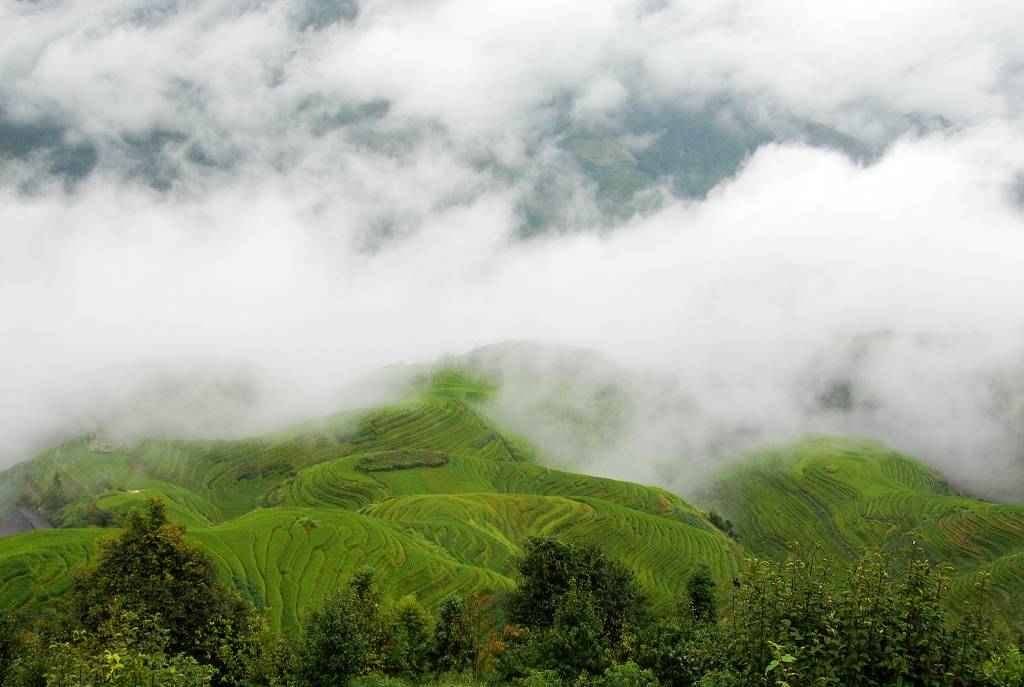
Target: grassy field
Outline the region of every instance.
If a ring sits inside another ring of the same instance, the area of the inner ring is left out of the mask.
[[[723,583],[737,573],[744,557],[741,549],[706,521],[705,514],[668,492],[634,484],[547,469],[529,461],[533,453],[525,443],[501,431],[475,407],[492,389],[484,382],[444,370],[405,403],[315,421],[277,435],[234,441],[139,441],[125,446],[88,438],[65,443],[0,476],[31,500],[44,500],[56,474],[68,504],[60,511],[66,522],[76,523],[91,508],[118,516],[153,494],[166,498],[171,515],[213,553],[225,581],[258,606],[266,608],[275,627],[293,628],[304,612],[363,565],[376,567],[383,590],[395,598],[412,591],[429,606],[451,591],[488,596],[507,590],[525,536],[546,535],[593,542],[634,568],[659,605],[671,605],[695,565],[706,561]],[[71,566],[87,560],[104,528],[65,528],[19,534],[5,540],[0,555],[0,599],[8,608],[47,603],[67,587]]]
[[[916,544],[930,560],[952,566],[951,607],[963,608],[970,603],[980,573],[989,573],[996,602],[1011,623],[1020,625],[1024,615],[1024,506],[996,504],[960,496],[940,476],[919,462],[870,441],[820,437],[754,454],[726,469],[700,501],[733,521],[742,546],[759,556],[780,558],[789,542],[799,542],[802,546],[820,545],[828,556],[849,562],[868,551],[904,552]]]

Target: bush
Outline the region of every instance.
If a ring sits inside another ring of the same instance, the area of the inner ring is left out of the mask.
[[[659,687],[659,683],[652,672],[641,668],[635,663],[631,661],[614,665],[607,669],[601,677],[594,682],[595,687]]]
[[[543,657],[544,667],[557,671],[566,679],[585,673],[591,675],[601,673],[609,663],[607,643],[602,635],[602,625],[591,594],[573,584],[556,613],[553,625],[542,635],[543,641],[540,653]]]
[[[432,660],[435,668],[439,673],[462,671],[472,666],[476,651],[476,644],[468,606],[463,598],[456,594],[450,594],[443,598],[439,607],[432,651]]]
[[[266,617],[252,614],[247,619],[240,632],[233,632],[227,627],[212,627],[211,637],[218,640],[214,649],[213,663],[221,669],[216,681],[228,687],[269,687],[286,683],[293,671],[295,658],[293,648],[283,637],[271,632]]]
[[[531,670],[524,676],[513,680],[513,684],[517,687],[563,687],[560,675],[556,671],[550,670]]]
[[[332,687],[340,685],[363,670],[370,655],[370,644],[362,626],[360,604],[355,592],[351,587],[344,587],[326,600],[322,608],[310,613],[303,626],[303,636],[297,652],[297,666],[296,675],[301,683],[310,687]]]
[[[795,548],[784,566],[772,562],[752,561],[744,585],[736,592],[736,609],[730,633],[744,685],[773,684],[778,680],[793,682],[783,672],[799,677],[799,684],[920,685],[987,685],[982,669],[985,658],[989,656],[992,627],[984,612],[984,587],[979,588],[978,607],[960,622],[953,621],[941,603],[949,585],[947,575],[912,551],[902,573],[894,571],[891,558],[871,556],[849,569],[845,581],[837,584],[827,562],[819,561],[815,551],[804,557]]]
[[[1019,647],[1011,646],[1003,650],[994,653],[984,665],[984,673],[991,683],[1003,687],[1024,687],[1024,656]]]
[[[112,619],[101,635],[89,635],[81,630],[75,630],[71,640],[50,645],[45,676],[47,687],[91,687],[101,685],[110,685],[116,687],[136,687],[140,685],[157,685],[169,687],[208,687],[215,672],[214,667],[199,664],[193,657],[180,653],[168,654],[169,633],[151,620],[142,620],[129,611],[123,611],[119,618]]]
[[[687,593],[690,611],[695,621],[702,623],[709,623],[717,620],[718,614],[715,585],[710,570],[706,564],[700,564],[687,582]]]
[[[17,627],[11,628],[16,633],[8,639],[14,643],[11,647],[12,652],[4,674],[0,678],[4,687],[45,687],[49,645],[58,640],[54,635],[54,626],[38,620],[32,628],[19,631]]]
[[[414,595],[407,595],[397,603],[391,613],[390,630],[390,643],[387,660],[387,667],[389,673],[413,679],[419,678],[430,669],[430,656],[434,641],[433,619],[416,599]]]
[[[705,675],[728,668],[731,662],[728,653],[729,639],[717,624],[696,625],[679,619],[667,620],[654,624],[638,635],[632,657],[640,667],[650,669],[659,682],[667,687],[689,687],[699,682]]]
[[[347,687],[410,687],[410,684],[401,678],[379,673],[371,673],[373,674],[358,676],[353,678],[347,683]]]
[[[125,519],[122,531],[98,542],[98,557],[94,565],[76,571],[73,578],[71,599],[73,617],[81,628],[94,632],[107,623],[117,625],[124,610],[141,618],[160,616],[169,638],[169,651],[188,653],[201,660],[209,658],[220,638],[210,636],[210,626],[225,626],[234,633],[246,619],[246,610],[239,597],[220,584],[218,571],[210,555],[195,544],[187,540],[182,526],[168,521],[166,505],[159,499],[148,499],[142,512],[134,508]]]
[[[2,685],[14,660],[21,649],[20,628],[14,616],[9,613],[3,613],[0,617],[0,685]]]
[[[519,575],[516,588],[509,594],[507,602],[508,617],[511,622],[535,629],[546,629],[555,622],[556,611],[565,601],[572,585],[591,595],[596,613],[601,623],[602,635],[614,643],[619,643],[627,626],[637,624],[647,617],[648,605],[636,582],[634,574],[622,564],[607,558],[596,546],[530,537],[524,544],[524,554],[517,565]]]
[[[724,519],[716,512],[713,510],[708,513],[709,522],[718,529],[735,541],[738,541],[738,536],[733,528],[733,524],[729,519]]]
[[[382,603],[381,594],[376,583],[376,571],[370,567],[363,567],[354,574],[348,585],[353,594],[357,610],[356,620],[361,634],[367,644],[366,668],[369,672],[386,670],[388,647],[390,641],[388,624],[382,612]]]

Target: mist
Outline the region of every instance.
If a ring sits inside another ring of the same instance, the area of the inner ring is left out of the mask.
[[[429,363],[491,343],[530,340],[599,351],[606,359],[572,367],[577,396],[559,401],[588,414],[593,393],[610,383],[631,401],[615,432],[590,441],[537,412],[564,384],[505,389],[491,409],[563,466],[686,490],[719,460],[762,444],[820,431],[874,437],[919,457],[974,494],[1019,502],[1024,491],[1024,67],[1024,17],[1017,2],[806,3],[601,1],[488,3],[457,1],[48,1],[0,6],[0,25],[11,38],[0,50],[0,464],[18,463],[60,438],[101,429],[133,435],[238,436],[381,399],[353,393],[349,381],[389,363]],[[543,357],[540,377],[556,379],[568,363],[558,355]]]

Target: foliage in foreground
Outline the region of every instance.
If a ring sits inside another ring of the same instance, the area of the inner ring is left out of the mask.
[[[949,585],[947,572],[923,559],[915,548],[904,560],[872,556],[839,571],[816,550],[792,549],[786,563],[750,560],[745,576],[728,592],[716,589],[708,569],[699,568],[682,590],[677,610],[667,615],[655,613],[631,570],[589,544],[529,538],[518,566],[517,587],[504,601],[506,627],[483,638],[473,605],[455,595],[445,598],[434,616],[411,595],[392,603],[378,587],[373,570],[361,570],[304,619],[302,635],[294,646],[267,631],[266,621],[217,583],[205,553],[184,541],[182,529],[168,522],[160,503],[151,502],[102,547],[96,564],[77,575],[69,613],[28,626],[0,617],[0,668],[4,687],[164,686],[315,687],[396,687],[433,682],[453,687],[483,682],[528,687],[715,687],[843,685],[886,686],[1024,686],[1024,659],[1018,647],[996,641],[997,629],[991,619],[986,578],[979,578],[972,608],[955,621],[942,605]]]

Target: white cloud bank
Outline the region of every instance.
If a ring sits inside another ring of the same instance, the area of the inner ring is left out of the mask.
[[[342,382],[376,365],[421,360],[495,341],[528,338],[591,346],[633,366],[670,372],[701,410],[680,422],[659,420],[628,474],[609,453],[596,470],[636,478],[665,481],[665,453],[707,458],[719,436],[744,431],[748,444],[809,431],[847,431],[878,436],[941,467],[964,484],[1009,499],[1018,488],[1024,340],[1024,219],[1018,197],[1024,166],[1022,14],[1016,2],[961,3],[553,2],[364,2],[354,18],[309,27],[310,2],[37,2],[0,5],[0,22],[15,39],[0,44],[0,115],[19,125],[43,121],[60,127],[67,142],[88,141],[98,152],[99,166],[76,186],[50,177],[38,155],[0,161],[0,426],[6,462],[26,458],[43,440],[86,426],[116,398],[127,398],[175,430],[241,432],[330,409]],[[813,120],[886,147],[871,163],[856,163],[836,152],[785,142],[765,145],[702,201],[663,197],[657,208],[600,231],[555,232],[523,241],[518,236],[523,196],[548,174],[562,180],[573,229],[599,223],[592,185],[558,145],[566,126],[614,127],[628,108],[673,112],[712,104],[724,122],[737,113],[781,130],[792,117]],[[232,370],[258,368],[268,381],[164,410],[129,391],[151,370]],[[853,376],[862,404],[839,420],[814,408],[814,394],[834,375]],[[162,191],[144,183],[130,141],[172,131],[152,163],[177,170]],[[851,357],[848,342],[880,331],[901,335]]]

